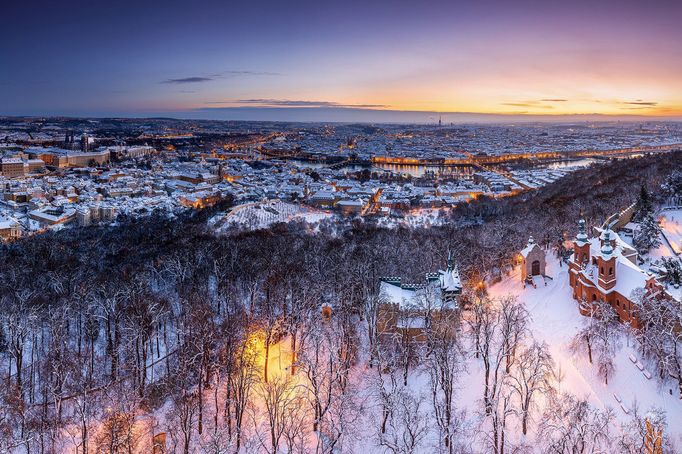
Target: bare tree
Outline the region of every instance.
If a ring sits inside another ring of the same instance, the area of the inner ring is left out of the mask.
[[[484,321],[486,317],[488,308],[490,301],[477,298],[472,295],[467,295],[472,302],[468,316],[465,319],[468,326],[468,332],[472,340],[474,353],[475,358],[479,358],[481,350],[481,333]]]
[[[398,370],[396,366],[396,359],[397,353],[391,348],[396,344],[385,342],[382,348],[377,348],[375,363],[374,373],[370,381],[374,396],[381,407],[381,413],[378,431],[380,437],[386,432],[388,420],[393,410],[394,396],[399,390],[398,377],[397,378]]]
[[[257,388],[257,394],[263,404],[262,421],[259,421],[255,408],[251,414],[261,448],[267,453],[276,454],[281,451],[280,447],[288,429],[295,429],[286,425],[292,421],[286,419],[291,407],[296,404],[296,390],[290,376],[283,374],[271,378],[268,382],[262,381]]]
[[[458,435],[459,416],[455,407],[455,401],[456,383],[459,371],[463,370],[464,363],[463,358],[463,352],[460,339],[459,321],[454,316],[433,324],[428,333],[428,341],[430,352],[426,365],[429,374],[432,403],[436,422],[440,435],[439,439],[446,452],[453,453],[456,436]]]
[[[74,417],[78,427],[78,434],[76,448],[76,452],[82,454],[88,454],[91,435],[96,426],[96,402],[94,398],[89,392],[86,387],[73,399],[74,413]]]
[[[367,333],[369,356],[369,366],[374,367],[379,348],[378,341],[377,323],[378,309],[379,306],[382,302],[382,298],[379,296],[370,295],[364,300],[365,304],[363,305],[364,315],[367,325]]]
[[[410,454],[419,452],[429,431],[429,419],[425,408],[425,398],[421,395],[414,395],[409,389],[402,387],[392,394],[390,402],[390,409],[385,425],[385,429],[379,436],[379,445],[384,447],[394,454]]]
[[[515,360],[515,354],[518,346],[528,334],[528,326],[529,316],[523,304],[519,303],[515,298],[510,296],[502,299],[499,303],[501,306],[499,315],[500,317],[500,333],[505,361],[505,373],[509,375],[512,365]]]
[[[637,309],[637,316],[643,326],[636,334],[642,353],[655,362],[659,378],[663,380],[670,378],[677,380],[680,399],[682,396],[682,309],[674,301],[651,295],[647,295],[640,291],[634,295]]]
[[[173,437],[178,437],[182,453],[187,454],[191,453],[192,439],[198,417],[198,400],[197,391],[185,391],[183,388],[179,393],[174,396],[171,407],[168,414],[170,427],[169,430]]]
[[[403,386],[407,386],[409,373],[411,369],[417,365],[419,361],[420,353],[423,354],[425,349],[413,338],[412,332],[426,328],[426,318],[421,311],[408,309],[406,310],[400,309],[397,323],[398,333],[385,343],[392,343],[392,350],[395,354],[394,356],[395,366],[399,367],[402,371]]]
[[[512,390],[506,386],[498,392],[492,400],[492,407],[486,415],[485,419],[490,422],[491,430],[487,435],[487,443],[490,450],[495,454],[504,454],[505,450],[509,447],[509,442],[507,437],[508,433],[508,417],[515,414],[512,401]]]
[[[235,436],[235,448],[237,452],[241,447],[245,430],[244,417],[250,402],[253,389],[258,380],[258,374],[257,365],[259,352],[256,344],[257,340],[252,337],[247,337],[241,343],[234,353],[234,366],[231,373],[228,377],[226,383],[225,415],[226,419],[231,420],[230,415],[234,418]]]
[[[504,344],[500,338],[500,324],[501,322],[500,311],[491,304],[486,304],[483,308],[480,317],[479,354],[482,360],[484,367],[484,381],[483,400],[487,415],[492,411],[492,405],[498,391],[503,378],[505,368],[504,361],[507,354]]]
[[[307,323],[305,339],[299,358],[300,370],[304,377],[302,385],[306,389],[305,397],[312,412],[312,430],[317,438],[315,452],[321,453],[332,452],[356,419],[358,411],[347,380],[348,364],[342,357],[345,353],[343,333],[338,330],[335,321],[325,322],[314,318]]]
[[[295,387],[289,400],[284,409],[283,422],[283,435],[287,453],[298,453],[302,454],[308,452],[310,439],[309,437],[310,415],[307,409],[305,399],[301,392],[301,388]]]
[[[7,342],[10,361],[8,367],[9,376],[14,376],[14,383],[18,391],[18,395],[23,401],[24,397],[24,361],[25,345],[31,334],[33,325],[37,318],[36,311],[28,304],[35,294],[32,290],[25,288],[16,288],[12,293],[3,295],[4,323],[7,335]],[[14,369],[12,369],[12,360],[14,360]]]
[[[543,447],[544,452],[560,454],[568,454],[594,452],[612,452],[612,443],[610,431],[614,417],[612,410],[602,411],[593,408],[587,401],[578,399],[573,396],[562,394],[550,400],[538,429],[536,444]]]
[[[593,362],[593,347],[594,339],[596,336],[596,321],[593,317],[589,317],[583,327],[574,337],[570,345],[571,349],[574,353],[579,353],[586,352],[591,365]],[[588,304],[583,300],[580,304],[585,305]]]
[[[534,342],[522,351],[518,358],[516,366],[509,377],[509,383],[518,398],[522,425],[522,434],[527,435],[528,423],[531,413],[539,395],[544,395],[552,391],[551,379],[553,375],[553,362],[546,345]]]
[[[136,449],[139,441],[134,432],[135,417],[132,412],[121,410],[110,410],[105,416],[102,424],[95,439],[96,452],[104,452],[116,454],[132,454]]]
[[[608,378],[613,374],[614,370],[613,358],[619,345],[619,339],[620,325],[618,321],[618,317],[613,308],[608,303],[601,301],[596,301],[589,304],[590,314],[584,326],[576,335],[571,344],[571,349],[575,352],[586,351],[591,364],[596,355],[598,374],[608,385]]]

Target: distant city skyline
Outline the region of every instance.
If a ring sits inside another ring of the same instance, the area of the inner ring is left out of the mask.
[[[682,29],[678,23],[682,13],[682,1],[577,1],[558,4],[544,1],[417,2],[264,2],[244,4],[210,1],[198,4],[176,1],[154,4],[144,1],[101,2],[69,1],[59,2],[14,2],[4,6],[0,42],[4,68],[0,75],[0,115],[145,116],[243,120],[397,122],[435,123],[442,112],[443,122],[626,119],[682,119]]]

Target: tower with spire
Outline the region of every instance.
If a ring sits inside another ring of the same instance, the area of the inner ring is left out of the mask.
[[[600,235],[601,247],[600,252],[597,257],[598,275],[598,282],[601,287],[606,290],[612,289],[616,284],[616,262],[614,250],[614,245],[612,242],[611,231],[607,229]]]
[[[578,223],[578,233],[574,241],[574,260],[577,264],[582,265],[589,263],[590,259],[590,244],[589,239],[586,233],[585,220],[581,218]]]

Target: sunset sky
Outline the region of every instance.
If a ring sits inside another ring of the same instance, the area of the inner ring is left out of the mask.
[[[469,1],[360,1],[328,2],[269,1],[233,2],[227,1],[165,2],[127,1],[60,1],[4,3],[0,31],[0,115],[158,115],[250,119],[251,112],[269,112],[288,113],[295,121],[300,113],[343,111],[371,119],[364,110],[455,112],[552,115],[571,114],[648,115],[682,119],[682,1]]]

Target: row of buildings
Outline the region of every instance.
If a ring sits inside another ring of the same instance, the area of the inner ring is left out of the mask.
[[[262,145],[266,148],[292,152],[299,150],[322,157],[356,155],[362,159],[383,158],[390,162],[414,163],[428,161],[465,159],[472,156],[482,157],[522,156],[529,159],[547,152],[569,152],[583,150],[605,150],[632,147],[642,144],[653,145],[664,145],[670,143],[682,143],[682,128],[678,125],[661,124],[637,125],[611,124],[556,125],[534,124],[509,126],[505,125],[449,125],[445,114],[440,125],[383,125],[379,126],[353,125],[312,125],[308,127],[289,128],[274,135]]]
[[[45,147],[30,146],[4,155],[2,166],[0,219],[15,218],[25,233],[67,224],[86,225],[96,222],[108,222],[118,214],[140,216],[159,211],[171,213],[181,209],[198,209],[214,205],[228,196],[233,197],[236,205],[276,199],[321,208],[348,216],[388,216],[396,212],[396,219],[414,214],[419,220],[423,210],[449,208],[484,195],[494,197],[509,195],[518,190],[536,188],[562,177],[568,170],[537,169],[524,173],[475,172],[456,178],[404,178],[392,174],[385,177],[360,178],[357,168],[347,170],[342,166],[308,165],[294,161],[263,159],[256,154],[226,157],[224,153],[208,153],[180,151],[169,145],[160,150],[146,146],[117,146],[94,148],[89,145],[79,150],[51,146]],[[285,135],[273,134],[274,139],[281,140]]]
[[[149,156],[155,152],[154,147],[144,146],[137,146],[131,147],[118,146],[114,147],[102,147],[96,150],[80,151],[56,147],[30,147],[15,153],[4,153],[8,156],[0,158],[0,174],[7,178],[18,178],[35,175],[44,172],[46,167],[50,167],[54,169],[94,167],[106,165],[112,160],[117,160]]]
[[[155,167],[147,168],[137,165],[136,161],[144,159],[157,152],[151,146],[123,147],[118,146],[86,153],[52,148],[28,148],[22,153],[23,157],[38,155],[45,164],[43,172],[27,173],[18,172],[0,176],[0,224],[7,228],[0,229],[0,239],[8,240],[47,229],[59,229],[65,226],[86,226],[97,223],[109,223],[115,221],[119,214],[135,217],[160,212],[171,215],[185,209],[208,206],[229,195],[230,183],[221,181],[215,165],[194,162],[182,163],[175,159],[159,160]],[[114,155],[118,166],[114,166],[110,159]],[[21,161],[22,157],[16,157],[11,159]],[[63,159],[69,164],[63,167]],[[99,160],[100,164],[89,159]]]

